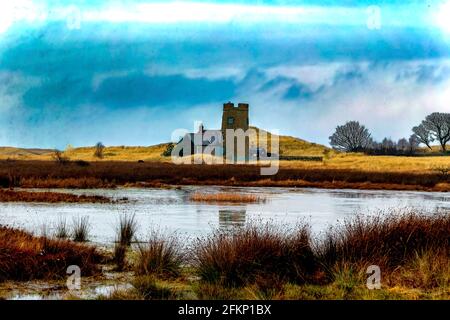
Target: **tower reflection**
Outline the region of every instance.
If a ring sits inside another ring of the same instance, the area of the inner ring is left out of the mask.
[[[238,209],[232,210],[229,209],[225,210],[219,210],[219,225],[220,229],[229,229],[237,227],[241,227],[245,225],[246,219],[246,209]]]

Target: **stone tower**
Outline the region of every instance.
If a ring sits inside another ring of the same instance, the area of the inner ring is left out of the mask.
[[[229,102],[223,105],[222,127],[221,131],[223,136],[223,145],[224,155],[226,155],[226,130],[229,129],[235,129],[233,130],[241,129],[245,132],[249,129],[249,104],[243,103],[239,103],[236,108],[233,103]],[[235,145],[234,158],[241,161],[247,161],[249,158],[249,137],[245,136],[245,155],[237,156],[237,141],[235,138]]]

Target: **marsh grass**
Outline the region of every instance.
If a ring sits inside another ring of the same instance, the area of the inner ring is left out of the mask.
[[[98,273],[98,263],[103,262],[103,257],[95,248],[65,240],[53,240],[49,238],[40,236],[34,236],[27,232],[15,229],[0,226],[0,281],[8,280],[25,281],[36,279],[62,279],[67,276],[66,272],[68,265],[78,265],[82,269],[85,276],[93,275]]]
[[[130,246],[133,239],[136,233],[137,229],[137,222],[135,218],[135,214],[129,215],[125,214],[120,217],[119,222],[119,226],[117,232],[118,233],[117,238],[117,242],[122,245],[126,246]]]
[[[267,224],[263,226],[254,225],[230,232],[217,232],[210,237],[198,240],[195,247],[193,262],[198,274],[203,281],[221,284],[227,286],[242,286],[263,278],[278,282],[289,280],[303,282],[312,277],[315,270],[315,258],[309,242],[309,231],[307,227],[300,227],[294,232],[287,232]]]
[[[89,237],[90,224],[89,223],[89,217],[78,217],[73,220],[73,233],[72,231],[73,236],[73,240],[76,242],[87,242]]]
[[[194,284],[192,288],[198,299],[203,300],[237,300],[245,298],[245,292],[240,288],[226,287],[220,284],[201,281]]]
[[[141,276],[137,277],[133,280],[132,284],[139,296],[140,296],[145,300],[162,300],[175,299],[179,296],[176,291],[163,282],[159,281],[158,279],[153,276],[145,275],[147,276]]]
[[[116,239],[114,247],[113,256],[113,261],[116,265],[116,270],[120,271],[124,270],[127,265],[126,258],[128,249],[131,245],[132,241],[135,236],[137,229],[137,222],[134,214],[130,215],[122,215],[119,220]]]
[[[66,239],[70,238],[70,231],[65,218],[60,217],[57,222],[55,228],[55,237],[58,239]]]
[[[429,215],[420,214],[412,212],[405,212],[393,214],[381,214],[374,216],[357,216],[353,219],[345,221],[343,225],[329,232],[325,240],[316,247],[316,256],[333,280],[331,272],[336,266],[350,264],[356,265],[363,269],[370,265],[377,265],[385,271],[391,271],[400,266],[404,266],[414,258],[418,252],[439,250],[443,255],[448,257],[450,252],[442,252],[441,248],[449,248],[450,230],[450,216],[444,213]]]
[[[138,247],[137,260],[135,266],[135,273],[138,275],[152,275],[164,278],[174,278],[180,276],[182,271],[182,266],[185,261],[185,254],[184,254],[180,243],[176,236],[163,237],[157,232],[152,232],[148,241],[144,244],[139,244]]]
[[[68,193],[54,192],[36,192],[26,191],[4,190],[0,189],[0,202],[34,202],[57,203],[63,202],[68,203],[108,203],[113,202],[108,198],[103,196],[95,195],[76,195]]]
[[[16,161],[12,164],[7,161],[0,161],[0,186],[7,188],[11,186],[29,188],[112,188],[116,186],[144,182],[150,185],[165,185],[169,184],[182,185],[199,185],[263,186],[310,187],[338,188],[410,190],[449,190],[450,183],[449,178],[443,180],[441,174],[430,169],[432,165],[437,166],[448,162],[448,157],[422,157],[418,158],[392,157],[372,157],[357,155],[339,155],[328,161],[325,167],[322,163],[314,164],[297,161],[281,162],[279,171],[276,175],[262,179],[259,165],[185,165],[179,166],[169,163],[154,162],[136,163],[132,162],[106,161],[91,162],[88,167],[79,166],[74,163],[65,166],[61,166],[49,161]]]
[[[128,246],[124,245],[119,242],[116,242],[114,246],[113,255],[113,261],[116,265],[116,271],[122,271],[126,268],[127,264],[126,258],[128,249]]]

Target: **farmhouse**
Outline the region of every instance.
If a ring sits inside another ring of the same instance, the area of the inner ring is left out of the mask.
[[[220,130],[207,130],[201,125],[196,133],[188,133],[182,138],[178,144],[182,146],[182,152],[181,156],[199,154],[209,154],[217,156],[227,156],[226,144],[227,130],[231,130],[235,131],[240,129],[244,132],[247,132],[249,125],[249,104],[243,103],[239,103],[236,107],[233,103],[229,102],[223,104],[222,122],[222,126]],[[249,137],[245,135],[245,154],[239,156],[237,151],[238,145],[235,137],[234,150],[229,153],[233,154],[235,159],[245,160],[249,160]]]

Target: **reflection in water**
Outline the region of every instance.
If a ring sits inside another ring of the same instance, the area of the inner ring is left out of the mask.
[[[0,225],[8,225],[36,233],[41,232],[42,225],[47,225],[50,233],[54,232],[59,221],[64,217],[68,223],[79,217],[88,217],[91,225],[90,242],[113,247],[116,238],[117,226],[121,216],[127,213],[135,214],[138,225],[137,237],[144,239],[148,236],[148,232],[154,228],[184,234],[191,239],[209,234],[214,230],[244,225],[253,221],[275,224],[296,224],[304,221],[311,225],[312,233],[320,233],[330,226],[352,217],[356,214],[375,214],[380,211],[395,214],[406,208],[425,213],[441,210],[450,214],[450,194],[434,192],[342,190],[278,188],[243,188],[208,186],[184,186],[177,189],[126,188],[109,189],[63,190],[74,194],[100,195],[117,199],[125,197],[129,199],[128,203],[107,204],[89,203],[74,204],[60,203],[53,204],[41,203],[0,203]],[[263,203],[195,203],[190,200],[190,195],[197,192],[204,193],[215,192],[254,194],[271,200]]]
[[[235,210],[219,210],[219,227],[222,229],[229,229],[235,227],[241,227],[245,225],[246,219],[246,209],[239,209]]]

